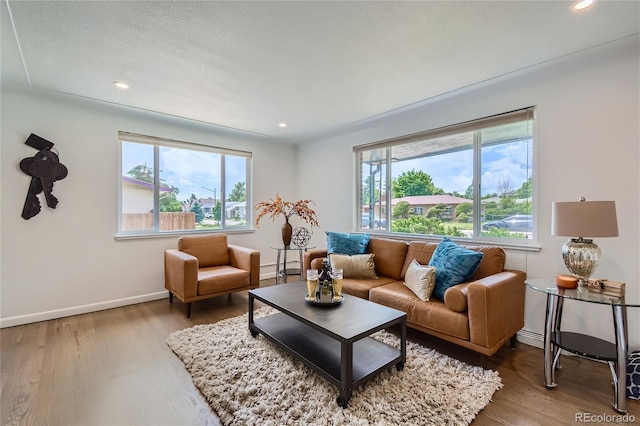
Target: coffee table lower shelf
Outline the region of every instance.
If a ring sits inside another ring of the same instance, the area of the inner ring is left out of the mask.
[[[369,337],[365,337],[353,342],[341,342],[285,314],[277,313],[266,317],[254,318],[250,331],[255,338],[258,332],[320,374],[341,390],[346,386],[349,390],[347,396],[342,394],[338,398],[339,405],[346,408],[351,391],[360,386],[381,372],[395,365],[398,370],[402,370],[404,364],[401,350],[395,348]],[[352,363],[342,359],[343,351],[343,345],[352,343]],[[343,377],[352,376],[351,383],[343,383]],[[352,367],[351,375],[347,370],[350,363]]]

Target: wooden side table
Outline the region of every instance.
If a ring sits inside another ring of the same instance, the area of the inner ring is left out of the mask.
[[[296,275],[300,277],[300,280],[304,280],[304,271],[302,271],[303,259],[303,253],[310,249],[316,248],[314,247],[299,247],[295,246],[285,247],[284,246],[280,247],[270,246],[271,249],[277,250],[276,269],[276,284],[285,283],[287,282],[287,276]],[[298,251],[299,261],[300,268],[287,268],[287,251]],[[283,255],[282,268],[280,267],[281,263],[281,252]]]
[[[608,362],[614,383],[614,395],[613,408],[620,413],[626,413],[626,369],[628,346],[627,307],[640,307],[640,300],[628,300],[624,297],[609,296],[583,289],[574,290],[559,288],[555,284],[555,279],[529,279],[524,282],[532,289],[547,294],[544,339],[544,374],[546,387],[551,389],[556,387],[555,378],[555,370],[558,365],[561,349],[584,357]],[[563,312],[563,304],[565,299],[570,299],[582,302],[609,305],[612,309],[615,338],[615,344],[592,336],[573,332],[561,331],[561,323]]]

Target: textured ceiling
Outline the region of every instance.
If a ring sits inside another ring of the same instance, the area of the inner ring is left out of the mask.
[[[10,1],[2,4],[2,84],[28,84],[35,87],[173,115],[297,142],[477,83],[600,44],[639,33],[640,1],[600,1],[591,10],[577,14],[566,1],[287,2],[157,2],[153,1],[51,2]],[[132,87],[124,92],[113,87],[114,80],[126,81]],[[278,127],[279,121],[289,123],[285,130]]]

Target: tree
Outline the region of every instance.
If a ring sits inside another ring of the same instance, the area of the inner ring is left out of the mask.
[[[392,179],[392,184],[393,196],[397,198],[406,196],[425,195],[435,195],[444,194],[443,190],[435,186],[430,176],[422,171],[417,171],[413,168],[411,171],[403,172],[396,178]]]
[[[431,218],[441,218],[441,216],[449,210],[449,206],[445,204],[441,203],[430,208],[427,212],[426,217]]]
[[[532,177],[529,177],[521,186],[520,188],[515,191],[515,194],[516,198],[524,199],[529,198],[531,197],[532,193]]]
[[[195,213],[195,221],[196,223],[200,223],[203,221],[204,217],[203,205],[196,200],[194,200],[189,211]]]
[[[509,176],[503,176],[498,183],[498,191],[501,198],[513,196],[512,195],[511,184]]]
[[[192,208],[194,204],[198,202],[196,196],[192,193],[190,197],[184,201],[183,202],[182,201],[183,211],[192,211]]]
[[[473,186],[471,183],[466,190],[465,193],[464,198],[471,199],[473,199]]]
[[[246,199],[246,191],[245,182],[237,182],[234,186],[229,196],[229,201],[240,202],[245,201]]]
[[[410,206],[409,202],[405,201],[400,201],[393,207],[392,216],[394,218],[408,218],[409,216],[410,210]]]
[[[160,186],[172,188],[170,192],[161,192],[159,200],[159,208],[160,212],[181,212],[182,208],[181,204],[177,198],[179,191],[177,187],[168,185],[165,180],[160,179]],[[145,182],[154,183],[154,173],[153,168],[148,167],[146,164],[136,166],[127,172],[127,174],[135,179]]]
[[[212,210],[213,216],[214,219],[218,221],[222,220],[221,219],[221,201],[217,201],[215,205]]]
[[[455,209],[455,216],[457,217],[462,213],[466,214],[467,215],[472,212],[473,208],[473,204],[469,202],[464,202],[466,203],[461,203],[456,206]]]
[[[177,200],[177,195],[179,191],[176,187],[172,187],[173,191],[171,192],[164,192],[160,194],[159,204],[160,212],[182,212],[182,205],[178,199]]]
[[[127,174],[135,179],[146,182],[153,183],[154,179],[154,175],[153,168],[148,167],[146,163],[142,165],[137,165],[127,172]]]

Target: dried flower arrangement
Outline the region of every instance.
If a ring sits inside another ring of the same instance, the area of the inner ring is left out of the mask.
[[[299,200],[295,202],[285,201],[284,202],[277,192],[275,200],[271,199],[270,202],[263,201],[256,204],[254,208],[256,211],[260,210],[255,222],[257,227],[259,227],[259,222],[265,215],[270,215],[271,219],[274,220],[281,215],[285,217],[286,224],[291,216],[297,215],[304,221],[311,225],[311,227],[319,225],[315,211],[308,206],[314,202],[310,200]]]

